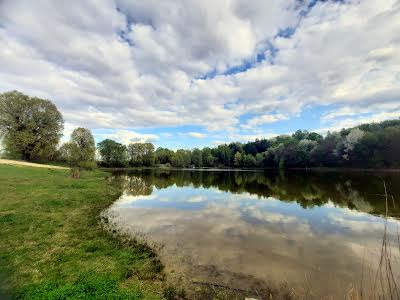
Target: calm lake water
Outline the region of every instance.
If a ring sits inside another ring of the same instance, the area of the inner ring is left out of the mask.
[[[121,197],[106,211],[112,223],[121,230],[142,238],[157,247],[169,274],[194,291],[198,285],[235,291],[248,291],[247,295],[263,298],[274,290],[292,295],[296,298],[323,298],[343,299],[348,293],[368,295],[373,291],[378,294],[389,293],[389,282],[399,285],[400,259],[398,233],[400,210],[400,177],[398,173],[389,174],[320,172],[288,172],[284,173],[241,171],[140,170],[127,173],[114,173],[109,179],[112,183],[121,187]],[[388,197],[386,202],[384,182],[387,189]]]

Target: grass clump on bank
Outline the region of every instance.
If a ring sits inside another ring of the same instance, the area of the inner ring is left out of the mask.
[[[145,245],[128,240],[118,239],[102,229],[98,218],[101,211],[112,203],[122,192],[115,187],[108,185],[104,179],[106,175],[102,172],[84,172],[80,180],[71,179],[68,171],[0,165],[0,298],[47,299],[161,299],[163,282],[163,267],[153,251]]]

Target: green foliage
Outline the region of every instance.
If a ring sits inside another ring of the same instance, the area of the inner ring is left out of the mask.
[[[95,165],[95,150],[96,152],[94,137],[89,129],[79,127],[75,129],[72,133],[70,142],[65,145],[66,149],[61,150],[67,152],[67,160],[72,167],[92,169]]]
[[[217,148],[212,151],[214,157],[218,158],[217,159],[218,164],[224,166],[230,166],[232,162],[232,155],[233,155],[232,151],[229,147],[229,146],[225,144],[226,145],[218,145]]]
[[[26,160],[50,159],[55,153],[63,128],[63,119],[61,114],[56,107],[51,101],[25,95],[16,91],[0,94],[0,133],[3,137],[3,142],[6,152],[9,157]]]
[[[56,159],[59,161],[64,162],[68,162],[69,156],[70,145],[67,141],[65,144],[64,142],[58,150],[57,149],[56,155]]]
[[[171,159],[171,165],[174,167],[183,167],[181,168],[189,167],[191,164],[191,155],[190,151],[181,149],[179,149],[174,154]]]
[[[213,167],[215,166],[215,162],[216,160],[213,155],[210,148],[207,147],[202,150],[203,153],[202,154],[203,166],[208,167]]]
[[[155,159],[157,164],[170,164],[171,160],[172,157],[174,153],[173,151],[166,148],[165,148],[160,147],[156,149],[155,154]]]
[[[67,162],[71,168],[72,178],[80,178],[80,169],[93,170],[97,165],[95,159],[95,153],[96,151],[94,138],[89,129],[81,128],[77,128],[71,133],[71,138],[69,142],[63,144],[59,149],[57,153],[57,159],[62,162]]]
[[[76,145],[77,154],[76,154],[81,162],[94,161],[95,159],[95,150],[96,152],[94,138],[90,130],[88,129],[79,127],[74,130],[71,135],[71,143],[75,145]]]
[[[151,143],[130,143],[127,148],[127,153],[130,167],[131,166],[153,166],[155,162],[154,145]]]
[[[243,157],[242,156],[241,151],[240,153],[239,151],[235,153],[233,162],[235,167],[239,167],[242,166]]]
[[[391,120],[380,123],[365,124],[352,128],[342,130],[338,133],[328,133],[325,138],[318,133],[299,130],[292,135],[282,135],[269,139],[258,139],[254,142],[242,143],[233,143],[220,145],[215,148],[208,148],[189,150],[180,149],[175,152],[161,147],[155,152],[156,162],[164,164],[170,164],[175,167],[232,167],[255,168],[274,168],[339,167],[374,168],[400,168],[400,160],[400,120]]]
[[[92,160],[88,161],[82,161],[79,163],[79,167],[86,170],[94,170],[97,166],[97,165],[96,161]]]
[[[201,167],[203,166],[202,151],[196,148],[196,149],[193,150],[191,154],[191,160],[193,165],[197,167]]]
[[[242,168],[280,168],[337,167],[376,168],[400,168],[400,119],[378,123],[361,125],[354,128],[344,129],[337,133],[329,133],[324,137],[317,133],[304,130],[298,130],[292,135],[282,135],[269,139],[258,139],[253,142],[224,144],[213,148],[194,149],[192,150],[180,149],[173,151],[166,148],[157,148],[156,152],[152,143],[133,143],[126,147],[109,139],[99,143],[99,151],[102,157],[102,165],[110,167],[121,167],[126,166],[128,161],[130,166],[152,166],[158,164],[180,168],[197,167],[211,168],[215,167]],[[66,150],[62,146],[59,151],[61,157]]]
[[[251,154],[246,154],[245,156],[244,154],[243,162],[243,166],[248,168],[252,168],[256,166],[256,161],[255,157]]]
[[[264,162],[265,158],[265,152],[261,153],[257,153],[255,157],[255,166],[258,167],[263,167]]]
[[[101,164],[107,167],[122,167],[126,166],[128,161],[127,158],[127,147],[110,139],[106,139],[99,143],[98,144],[98,150],[100,154],[101,158]]]

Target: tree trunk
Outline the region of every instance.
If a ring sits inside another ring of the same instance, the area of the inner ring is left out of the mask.
[[[71,171],[72,178],[77,179],[81,178],[80,177],[80,169],[78,168],[72,168]]]

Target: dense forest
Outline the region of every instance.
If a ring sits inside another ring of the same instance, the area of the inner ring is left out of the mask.
[[[220,145],[214,148],[193,149],[191,150],[181,149],[174,151],[161,147],[154,150],[154,146],[150,143],[134,143],[126,146],[111,140],[106,140],[99,143],[98,148],[101,158],[101,164],[108,167],[141,166],[148,166],[161,165],[181,168],[196,167],[221,168],[225,167],[234,168],[285,168],[330,167],[369,168],[395,168],[400,167],[400,120],[392,120],[379,123],[364,124],[353,128],[344,129],[339,132],[329,133],[324,137],[317,133],[300,130],[291,135],[283,135],[268,139],[261,139],[246,143],[233,143]]]
[[[353,128],[343,129],[339,132],[329,133],[324,137],[317,133],[300,130],[291,135],[282,135],[269,139],[261,139],[246,143],[232,143],[220,145],[214,148],[192,149],[193,150],[180,149],[173,151],[169,149],[160,147],[154,150],[154,145],[150,143],[133,143],[127,146],[123,145],[111,140],[104,140],[97,145],[101,158],[100,163],[106,167],[147,166],[161,165],[182,168],[194,167],[201,168],[291,168],[324,167],[371,168],[400,168],[400,120],[390,120],[379,123],[364,124]]]
[[[51,160],[69,163],[72,167],[85,168],[92,168],[96,165],[96,149],[98,153],[97,164],[106,167],[145,167],[160,166],[182,168],[296,168],[323,167],[370,168],[400,168],[400,119],[360,125],[353,128],[343,129],[339,132],[329,132],[326,136],[300,129],[291,135],[282,135],[268,139],[259,139],[245,143],[233,142],[212,148],[206,147],[202,149],[179,149],[175,151],[160,147],[156,149],[152,143],[132,143],[126,146],[110,139],[103,140],[96,145],[92,133],[87,128],[77,128],[73,131],[70,141],[60,145],[63,127],[62,115],[51,101],[28,96],[16,91],[0,94],[0,136],[2,136],[4,152],[2,156],[26,160]]]

